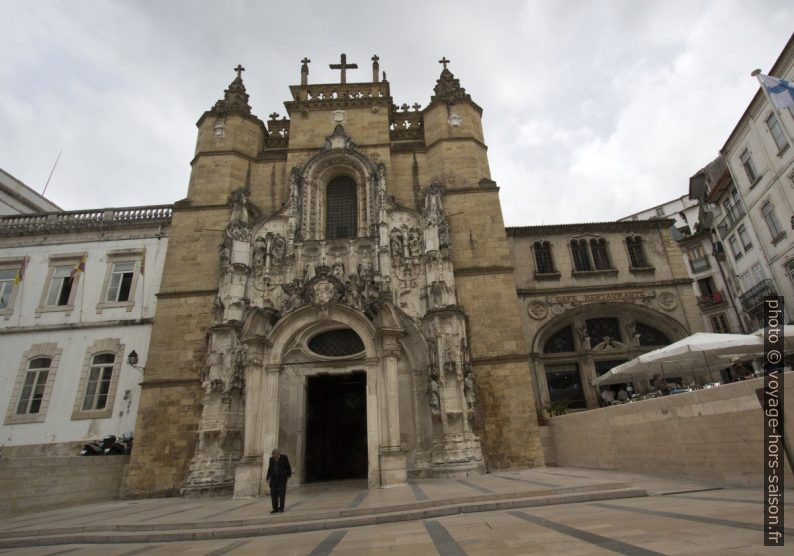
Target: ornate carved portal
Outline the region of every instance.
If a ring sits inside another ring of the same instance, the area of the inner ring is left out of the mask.
[[[352,143],[344,128],[338,124],[321,152],[290,174],[290,196],[278,212],[270,217],[258,220],[247,190],[238,190],[229,197],[231,216],[219,249],[220,283],[207,336],[207,351],[202,380],[204,399],[197,451],[193,457],[185,493],[203,494],[234,491],[239,497],[262,494],[264,454],[277,447],[294,457],[297,483],[303,481],[306,380],[315,374],[366,372],[367,483],[377,486],[404,482],[408,476],[463,476],[478,472],[483,466],[480,443],[472,428],[477,405],[475,373],[469,355],[465,316],[457,304],[447,221],[442,204],[443,187],[434,184],[425,190],[423,214],[397,205],[386,193],[385,167],[374,163]],[[325,224],[335,204],[326,204],[327,185],[340,176],[355,183],[355,236],[328,240]],[[361,339],[364,351],[338,356],[311,350],[314,337],[342,328]]]

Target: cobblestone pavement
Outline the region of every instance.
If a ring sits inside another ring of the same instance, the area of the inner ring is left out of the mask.
[[[362,482],[316,484],[290,489],[285,514],[269,515],[269,500],[196,499],[157,499],[110,502],[10,517],[0,520],[0,553],[26,555],[82,554],[282,555],[377,554],[505,555],[510,554],[767,554],[762,539],[762,492],[758,489],[720,489],[706,485],[626,473],[570,468],[543,468],[520,471],[499,472],[476,478],[419,480],[402,487],[367,490]]]

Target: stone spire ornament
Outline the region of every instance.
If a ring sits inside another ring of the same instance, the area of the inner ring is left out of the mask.
[[[434,88],[434,94],[431,98],[431,103],[440,102],[444,102],[448,104],[453,104],[468,100],[471,101],[471,97],[466,93],[464,88],[460,84],[459,79],[455,78],[447,66],[451,61],[445,57],[438,61],[443,67],[441,74]]]
[[[306,86],[308,82],[309,69],[308,64],[312,61],[308,57],[304,57],[301,61],[301,86]]]
[[[372,76],[373,74],[372,82],[377,83],[379,79],[379,58],[376,54],[371,57],[372,63]]]
[[[245,68],[239,65],[233,70],[237,72],[237,77],[233,80],[229,86],[224,92],[224,98],[216,102],[210,112],[219,117],[225,117],[234,114],[245,116],[251,116],[251,107],[248,103],[249,96],[246,91],[241,75]]]

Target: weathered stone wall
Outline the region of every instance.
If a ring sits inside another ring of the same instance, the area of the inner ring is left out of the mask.
[[[0,459],[0,511],[0,516],[16,515],[25,512],[41,511],[87,503],[118,499],[125,469],[129,461],[129,456],[110,456],[84,457],[25,457]]]
[[[754,390],[763,387],[763,378],[713,388],[550,418],[550,426],[557,465],[622,470],[703,482],[726,487],[761,487],[763,483],[764,458],[762,410]],[[794,430],[794,373],[786,373],[785,378],[786,430]],[[787,471],[785,481],[790,484],[794,477]],[[781,465],[788,467],[782,459]]]

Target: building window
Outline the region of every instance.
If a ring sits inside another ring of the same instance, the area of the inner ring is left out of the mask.
[[[733,255],[736,260],[740,259],[744,255],[739,247],[738,242],[735,235],[731,235],[728,239]]]
[[[111,280],[107,292],[106,301],[111,302],[129,301],[135,263],[130,261],[128,262],[118,262],[112,264]]]
[[[593,269],[591,264],[588,250],[587,241],[582,239],[583,240],[571,240],[571,249],[574,266],[574,271],[589,271]]]
[[[92,364],[89,371],[89,376],[82,406],[83,410],[105,409],[111,380],[114,366],[115,358],[115,354],[99,354],[94,356]]]
[[[655,212],[657,217],[661,217],[665,216],[665,212],[663,207],[656,207]]]
[[[766,119],[766,124],[780,153],[782,151],[788,146],[788,142],[785,136],[779,121],[776,115],[773,113]]]
[[[740,160],[742,165],[751,184],[754,184],[759,177],[759,175],[757,171],[750,152],[749,149],[745,149],[740,156]]]
[[[104,418],[111,417],[120,373],[124,347],[117,338],[109,338],[97,341],[86,350],[72,414],[72,420]]]
[[[533,244],[534,257],[535,255],[536,270],[538,274],[551,274],[556,272],[554,266],[551,248],[551,244],[547,241],[542,242],[538,241]]]
[[[701,272],[710,268],[710,264],[702,245],[697,245],[687,249],[687,256],[693,273]]]
[[[572,363],[571,364],[553,365],[549,365],[545,366],[546,377],[549,390],[549,396],[553,407],[558,404],[565,408],[585,408],[586,404],[578,364]]]
[[[644,250],[641,236],[626,237],[626,243],[630,261],[631,268],[644,268],[649,266]]]
[[[145,252],[141,249],[112,251],[108,253],[108,264],[106,270],[103,287],[103,293],[97,306],[97,313],[104,309],[114,307],[126,307],[128,312],[133,309],[135,302],[135,295],[138,278],[142,271]]]
[[[58,266],[53,269],[53,273],[50,282],[46,305],[51,306],[64,306],[69,305],[74,279],[72,272],[73,266]]]
[[[37,414],[40,410],[48,377],[50,370],[52,359],[47,357],[38,357],[29,361],[16,411],[17,415]]]
[[[346,176],[339,176],[329,182],[326,192],[326,239],[334,239],[355,238],[357,225],[357,206],[356,199],[357,189],[355,181],[351,178]]]
[[[570,326],[566,326],[555,333],[545,342],[543,349],[543,353],[553,353],[574,352],[575,348],[572,328]]]
[[[618,319],[612,318],[595,318],[586,320],[586,329],[587,335],[590,339],[590,347],[594,347],[603,342],[608,342],[615,341],[622,342],[622,336]]]
[[[85,255],[71,255],[67,256],[51,257],[50,266],[45,288],[41,302],[36,312],[51,311],[66,311],[68,315],[73,307],[80,278],[85,269]]]
[[[761,210],[763,217],[769,229],[773,241],[780,237],[784,232],[776,215],[773,204],[768,201],[762,206]]]
[[[605,239],[590,239],[590,245],[594,266],[596,270],[606,270],[611,269],[611,264]]]
[[[18,285],[23,278],[26,263],[26,259],[22,260],[5,259],[0,262],[0,315],[10,315],[13,311],[14,302]]]
[[[4,423],[9,424],[37,423],[45,420],[57,368],[60,360],[61,350],[55,343],[40,343],[34,345],[24,353],[19,365]]]
[[[636,326],[636,332],[638,335],[639,344],[642,346],[665,346],[670,344],[671,342],[667,335],[655,328],[637,321]]]
[[[715,333],[730,333],[730,328],[728,322],[724,313],[718,313],[710,316],[710,320],[712,328]]]
[[[746,228],[744,225],[741,225],[737,228],[737,232],[741,241],[743,247],[746,252],[753,247],[753,246]]]

